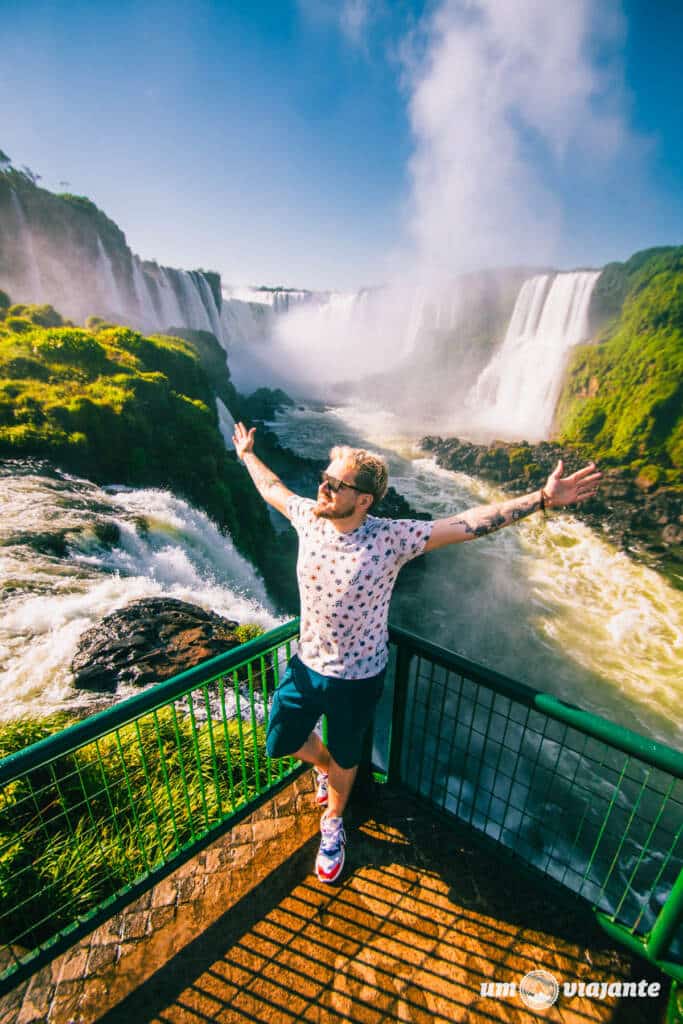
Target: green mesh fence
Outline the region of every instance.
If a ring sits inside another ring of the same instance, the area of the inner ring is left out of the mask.
[[[395,628],[391,636],[397,647],[397,671],[391,753],[392,776],[436,808],[469,825],[589,902],[617,937],[657,962],[666,960],[675,977],[683,955],[683,891],[683,754],[482,668]]]
[[[120,898],[153,881],[205,840],[261,800],[297,768],[291,759],[271,761],[264,751],[270,698],[288,658],[299,624],[292,622],[4,759],[0,764],[0,981],[8,979]]]
[[[299,767],[290,759],[270,761],[263,748],[270,700],[296,639],[299,623],[295,621],[0,761],[0,982],[5,988],[114,909],[118,902],[141,891],[284,783]],[[681,978],[683,899],[683,755],[485,669],[400,630],[392,629],[394,701],[389,758],[389,776],[590,902],[612,936],[647,956],[675,978]]]

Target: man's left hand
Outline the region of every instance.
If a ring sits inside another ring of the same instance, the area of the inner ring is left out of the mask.
[[[593,462],[569,476],[563,477],[564,468],[563,461],[559,460],[556,467],[549,477],[543,489],[546,495],[550,500],[550,505],[554,507],[583,502],[593,497],[597,492],[602,475],[597,469]]]

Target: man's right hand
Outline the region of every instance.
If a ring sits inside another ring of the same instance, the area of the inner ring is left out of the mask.
[[[242,422],[237,422],[235,426],[232,439],[238,459],[242,460],[247,452],[254,450],[254,440],[256,428],[254,427],[248,430]]]
[[[254,439],[256,428],[247,429],[242,422],[237,422],[235,426],[232,440],[239,459],[244,460],[246,455],[251,453],[252,457],[244,465],[258,491],[265,500],[289,519],[288,504],[293,494],[282,482],[259,458],[254,452]]]

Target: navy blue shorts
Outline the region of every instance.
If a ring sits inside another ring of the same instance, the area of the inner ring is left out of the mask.
[[[328,733],[328,748],[336,763],[347,770],[360,762],[365,734],[382,691],[385,669],[375,676],[361,679],[345,679],[321,675],[308,667],[294,654],[274,695],[267,729],[267,750],[270,757],[290,756],[302,747],[322,714],[327,715]]]

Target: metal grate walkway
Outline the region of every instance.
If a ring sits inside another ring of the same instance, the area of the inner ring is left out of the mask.
[[[293,1024],[306,1021],[321,1024],[388,1024],[395,1021],[436,1024],[550,1021],[581,1024],[597,1021],[648,1024],[664,1019],[667,980],[644,963],[608,946],[608,941],[570,896],[477,846],[470,832],[429,813],[412,798],[379,786],[369,807],[356,807],[350,829],[347,865],[340,887],[321,886],[311,873],[317,841],[309,843],[277,872],[263,879],[248,896],[122,1003],[99,1020],[99,1024],[202,1024],[209,1021],[225,1024]],[[646,979],[663,983],[659,999],[560,997],[555,1005],[540,1014],[527,1009],[517,994],[499,998],[481,996],[482,982],[518,982],[527,972],[541,968],[552,972],[559,982],[610,982]]]

